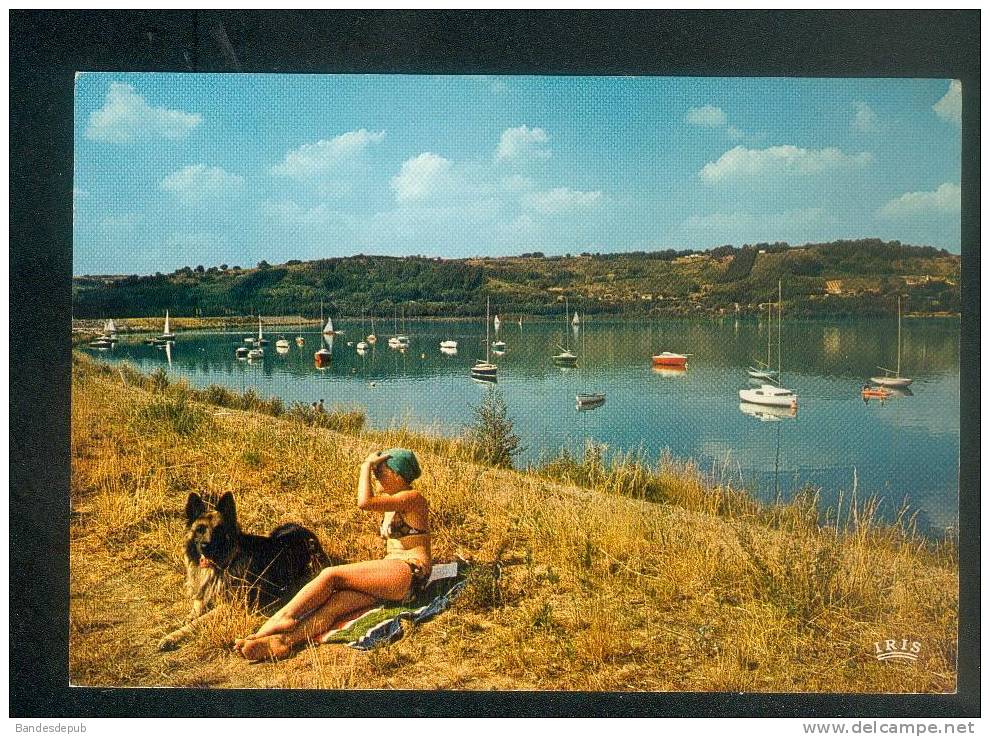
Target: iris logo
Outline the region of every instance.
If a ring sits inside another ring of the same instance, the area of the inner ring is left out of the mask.
[[[906,639],[897,640],[889,639],[882,642],[874,642],[875,656],[879,661],[896,660],[917,661],[921,648],[921,643],[917,641],[910,641]]]

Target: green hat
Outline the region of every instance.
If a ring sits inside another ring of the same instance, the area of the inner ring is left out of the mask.
[[[416,456],[413,451],[403,448],[391,448],[381,453],[389,458],[385,463],[389,468],[410,483],[421,475],[420,465]]]

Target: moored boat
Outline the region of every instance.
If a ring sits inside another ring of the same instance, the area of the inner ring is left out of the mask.
[[[654,366],[685,367],[687,362],[688,354],[680,354],[666,351],[652,356],[652,362]]]
[[[883,376],[871,377],[870,381],[882,387],[901,388],[909,386],[913,380],[909,378],[900,376],[901,362],[901,297],[898,295],[898,321],[897,344],[897,364],[895,370],[891,370],[881,366],[877,367],[886,373]]]
[[[753,404],[780,407],[797,408],[797,397],[795,393],[783,387],[771,384],[761,384],[758,388],[739,390],[738,395],[740,400]]]
[[[471,375],[473,379],[483,381],[493,382],[497,381],[497,365],[493,364],[490,359],[490,350],[491,346],[490,339],[489,321],[490,309],[490,297],[486,301],[486,317],[485,321],[486,331],[485,343],[486,349],[486,356],[484,360],[477,360],[471,369]]]
[[[606,394],[603,392],[598,393],[595,392],[591,393],[580,393],[576,395],[576,404],[578,409],[588,409],[599,406],[605,403],[606,399]]]

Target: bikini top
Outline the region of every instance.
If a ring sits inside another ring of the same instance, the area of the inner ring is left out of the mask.
[[[424,535],[429,534],[429,530],[422,530],[412,527],[407,523],[399,512],[395,511],[391,511],[384,514],[380,533],[383,538],[388,539],[397,539],[415,535]]]

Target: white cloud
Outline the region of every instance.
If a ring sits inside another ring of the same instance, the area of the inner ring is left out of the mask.
[[[160,183],[161,188],[175,195],[185,204],[196,204],[228,195],[237,191],[244,183],[244,178],[218,167],[209,167],[204,164],[193,164],[167,175]]]
[[[511,192],[518,192],[533,189],[536,185],[535,181],[531,178],[516,174],[501,179],[501,185],[504,190]]]
[[[424,200],[452,189],[454,182],[453,165],[450,160],[430,152],[425,152],[402,163],[400,172],[391,179],[390,185],[394,192],[397,201],[402,202]]]
[[[364,128],[344,133],[328,140],[320,140],[315,143],[304,144],[287,152],[283,161],[270,168],[272,174],[303,180],[329,174],[345,173],[341,169],[373,143],[379,143],[385,138],[385,131],[369,132]]]
[[[307,209],[292,200],[276,201],[268,200],[263,203],[262,210],[263,216],[291,228],[321,228],[327,226],[331,220],[332,213],[325,203]]]
[[[958,80],[951,80],[946,94],[937,102],[932,107],[937,116],[958,126],[961,125],[962,91],[961,82]]]
[[[533,128],[523,125],[516,128],[510,128],[503,131],[495,153],[495,160],[520,159],[548,159],[552,153],[545,147],[549,140],[549,136],[543,129],[538,127]]]
[[[153,138],[181,139],[202,122],[202,116],[198,113],[192,113],[160,107],[153,107],[128,84],[111,83],[102,108],[91,113],[85,135],[92,140],[114,143],[127,143],[139,140]]]
[[[596,205],[601,199],[601,191],[579,191],[564,187],[558,187],[547,191],[535,192],[523,196],[521,203],[524,209],[545,214],[553,214],[575,210]]]
[[[706,105],[698,108],[691,107],[688,111],[685,117],[686,122],[693,125],[716,128],[725,126],[728,121],[724,112],[721,108],[711,105]]]
[[[959,186],[953,183],[942,183],[935,191],[926,191],[908,192],[888,202],[878,210],[878,214],[885,218],[896,219],[920,216],[959,213],[961,191]]]
[[[858,131],[866,133],[871,132],[875,132],[878,128],[878,118],[875,112],[867,103],[860,101],[855,101],[854,106],[855,112],[851,124],[852,128]]]
[[[836,148],[814,149],[799,148],[790,144],[762,149],[754,149],[738,146],[724,153],[717,161],[707,163],[698,174],[707,183],[713,184],[734,179],[791,174],[807,176],[840,169],[867,165],[874,160],[871,153],[847,154]]]

